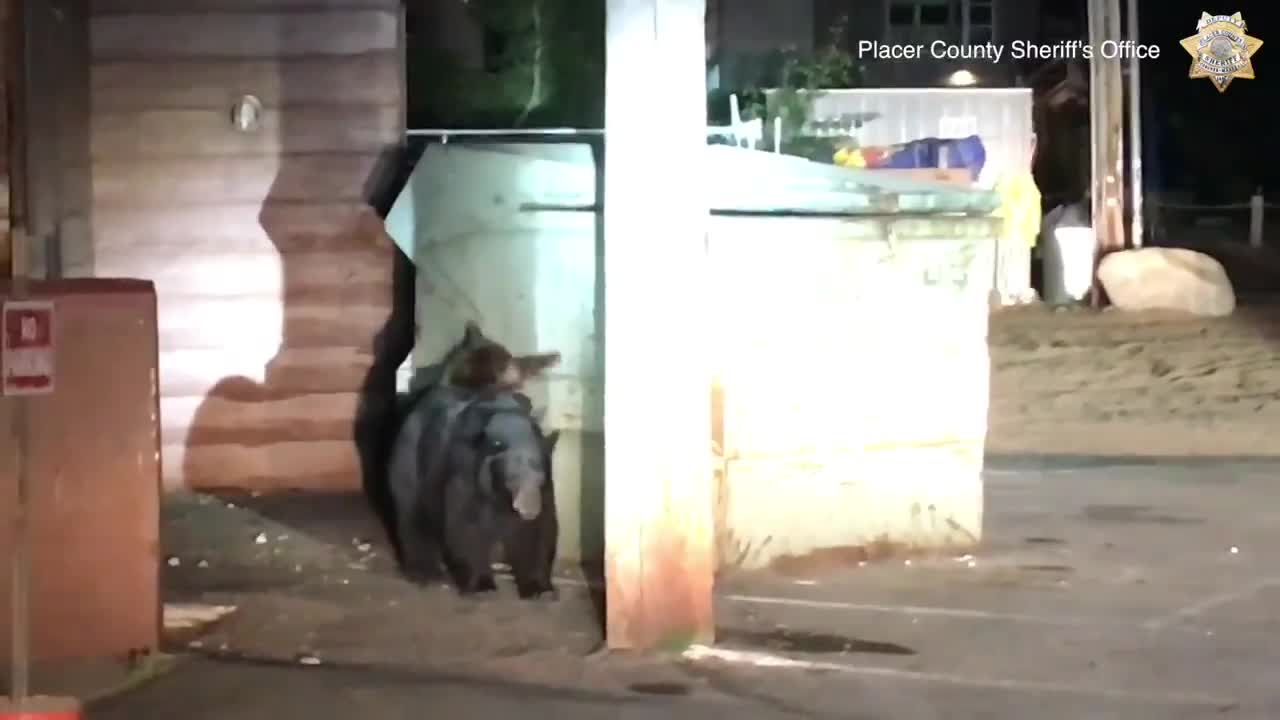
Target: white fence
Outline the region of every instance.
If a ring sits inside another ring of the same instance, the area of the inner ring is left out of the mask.
[[[1181,203],[1149,196],[1145,203],[1147,207],[1147,221],[1151,237],[1177,241],[1183,233],[1201,234],[1208,232],[1218,233],[1222,239],[1236,239],[1258,249],[1265,244],[1265,229],[1270,226],[1266,218],[1268,213],[1273,213],[1273,221],[1280,220],[1280,204],[1265,202],[1263,194],[1258,191],[1246,202],[1211,205]]]
[[[982,138],[987,160],[978,179],[978,186],[992,188],[1006,172],[1030,171],[1034,139],[1032,109],[1033,101],[1031,88],[860,88],[822,90],[813,101],[811,132],[851,119],[840,132],[854,137],[860,145],[892,145],[929,137],[957,138],[975,134]],[[1022,241],[997,240],[998,251],[992,286],[1002,305],[1020,304],[1034,297],[1031,287],[1031,248]]]
[[[1029,88],[865,88],[824,90],[814,99],[812,116],[819,119],[860,118],[853,133],[860,145],[891,145],[929,137],[962,137],[973,134],[981,136],[987,159],[978,184],[993,187],[1002,173],[1008,170],[1030,170],[1033,141],[1032,92]]]

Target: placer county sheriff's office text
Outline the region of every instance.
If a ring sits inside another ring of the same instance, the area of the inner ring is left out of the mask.
[[[966,45],[937,40],[927,44],[894,44],[862,39],[857,46],[858,59],[895,60],[981,60],[996,63],[1007,57],[1012,60],[1037,59],[1075,59],[1092,60],[1095,56],[1107,59],[1157,59],[1160,55],[1160,46],[1139,44],[1131,40],[1118,41],[1108,40],[1095,47],[1086,42],[1075,40],[1045,44],[1016,40],[1006,45],[991,42]]]

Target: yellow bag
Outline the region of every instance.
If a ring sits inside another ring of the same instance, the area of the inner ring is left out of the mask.
[[[1041,201],[1041,194],[1030,172],[1006,173],[997,184],[995,190],[1000,198],[1001,204],[992,215],[1004,218],[1004,237],[1012,239],[1017,238],[1027,243],[1028,247],[1034,247],[1037,241],[1042,220]]]
[[[867,166],[866,161],[859,148],[842,148],[834,154],[833,161],[835,165],[842,167],[859,169]]]

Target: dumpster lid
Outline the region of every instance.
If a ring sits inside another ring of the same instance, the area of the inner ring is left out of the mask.
[[[589,144],[498,143],[468,145],[462,142],[429,146],[411,173],[386,216],[387,231],[407,257],[414,257],[415,234],[430,226],[437,233],[449,233],[452,222],[470,223],[470,213],[498,212],[492,198],[505,198],[500,207],[521,210],[598,211],[596,160]],[[845,168],[792,156],[723,145],[707,145],[705,169],[708,207],[715,214],[937,217],[989,216],[999,205],[995,192],[937,182],[907,179],[893,174]],[[451,211],[434,215],[429,208],[449,207]]]
[[[816,214],[949,214],[988,215],[1000,205],[998,195],[993,191],[930,181],[910,179],[886,173],[840,167],[797,157],[725,145],[708,145],[707,169],[710,191],[709,205],[713,211],[732,212]]]

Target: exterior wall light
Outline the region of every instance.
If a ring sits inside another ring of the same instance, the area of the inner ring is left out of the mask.
[[[232,106],[231,119],[233,127],[240,132],[254,132],[260,127],[263,108],[259,99],[252,95],[244,95]]]

